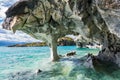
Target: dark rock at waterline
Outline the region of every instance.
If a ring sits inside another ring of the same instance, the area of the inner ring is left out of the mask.
[[[61,46],[72,46],[76,44],[76,43],[72,38],[68,37],[61,37],[63,38],[59,38],[58,41],[58,45]]]
[[[112,74],[111,73],[120,69],[117,64],[116,64],[112,62],[106,61],[102,61],[99,59],[94,59],[93,57],[93,65],[95,70],[99,72],[104,72],[108,74]]]
[[[86,61],[85,59],[83,65],[87,67],[87,68],[91,68],[98,72],[106,73],[110,75],[111,74],[115,71],[119,70],[120,69],[118,65],[111,61],[112,62],[108,61],[107,61],[99,59],[99,57],[97,56],[91,55],[93,54],[89,54],[85,57],[87,57]]]
[[[64,55],[59,55],[60,58],[68,57],[76,55],[76,51],[72,51],[67,53]]]
[[[72,56],[76,55],[76,52],[75,51],[70,51],[72,52],[66,53],[66,56],[70,57],[68,56]]]
[[[38,74],[42,72],[42,70],[38,69],[36,72],[36,74]]]
[[[96,58],[102,65],[100,65],[100,66],[95,63],[93,64],[99,67],[99,70],[101,66],[103,66],[101,67],[109,72],[110,71],[114,71],[118,69],[120,69],[120,53],[118,44],[116,45],[114,45],[110,47],[102,49],[103,50],[99,51],[98,56],[97,54]],[[111,49],[111,47],[112,47],[112,48]]]

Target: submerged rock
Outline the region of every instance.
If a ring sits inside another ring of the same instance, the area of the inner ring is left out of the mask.
[[[8,80],[35,80],[35,78],[39,75],[41,74],[38,74],[42,72],[43,71],[39,69],[35,71],[27,70],[29,71],[21,71],[14,73],[10,73],[8,78],[10,79]]]
[[[32,80],[30,79],[34,80],[34,79],[36,75],[36,74],[31,71],[20,71],[22,72],[10,73],[8,79],[11,80]]]
[[[76,52],[75,51],[72,51],[68,53],[64,56],[69,56],[67,57],[72,56],[76,55]]]
[[[38,74],[42,72],[42,70],[38,69],[37,71],[36,69],[36,74]]]
[[[76,51],[72,51],[70,52],[69,52],[64,55],[59,55],[60,58],[63,58],[72,56],[76,55]]]

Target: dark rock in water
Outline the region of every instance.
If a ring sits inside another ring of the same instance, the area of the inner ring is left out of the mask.
[[[72,56],[76,55],[76,52],[74,51],[67,53],[66,56]]]
[[[36,71],[29,71],[31,70],[25,71],[23,71],[14,73],[10,73],[9,76],[9,80],[35,80],[35,79],[39,74],[40,73],[43,71],[39,69],[35,72]],[[36,74],[37,74],[37,75],[36,76]]]
[[[85,60],[83,65],[88,68],[91,68],[97,71],[97,72],[108,73],[106,74],[111,74],[115,71],[119,70],[120,69],[119,66],[111,61],[112,62],[108,61],[107,61],[99,59],[99,57],[97,56],[91,55],[93,54],[88,54],[87,57],[86,62]]]
[[[36,72],[36,74],[38,74],[42,72],[39,68]]]
[[[72,56],[76,55],[76,52],[74,51],[72,51],[67,53],[64,55],[59,55],[60,58],[63,58]]]
[[[120,61],[118,57],[120,57],[118,54],[111,53],[106,55],[106,53],[102,52],[104,53],[98,55],[98,57],[97,55],[95,59],[93,59],[93,64],[96,70],[99,71],[106,71],[107,73],[111,73],[115,71],[120,69],[119,61],[120,63]]]
[[[34,80],[34,79],[36,75],[34,72],[30,71],[20,71],[22,72],[10,73],[8,78],[10,79],[8,80]]]

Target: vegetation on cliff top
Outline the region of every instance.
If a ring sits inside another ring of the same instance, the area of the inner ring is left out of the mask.
[[[19,44],[7,46],[10,47],[37,47],[42,46],[46,46],[48,45],[44,42],[33,42],[31,43]],[[63,38],[59,38],[57,42],[58,42],[58,45],[65,46],[75,45],[75,42],[72,38],[68,37],[61,37]]]

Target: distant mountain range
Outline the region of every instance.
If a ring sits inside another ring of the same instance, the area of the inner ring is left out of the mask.
[[[0,46],[7,46],[16,44],[20,44],[34,42],[40,42],[40,40],[37,40],[26,34],[20,31],[16,31],[18,32],[14,34],[12,31],[2,29],[2,26],[1,25],[5,17],[5,12],[7,9],[9,7],[14,3],[19,0],[0,0]]]
[[[12,41],[14,42],[10,41],[0,41],[0,46],[8,46],[18,44],[25,44],[25,42],[18,42]]]
[[[35,47],[46,46],[48,45],[44,42],[32,42],[30,43],[21,43],[13,45],[9,44],[11,45],[8,45],[8,47]],[[61,37],[63,38],[59,38],[58,41],[58,46],[72,46],[76,44],[74,40],[72,38],[68,37]],[[13,42],[13,44],[14,44],[14,43]],[[4,45],[5,45],[5,44],[4,43]]]

